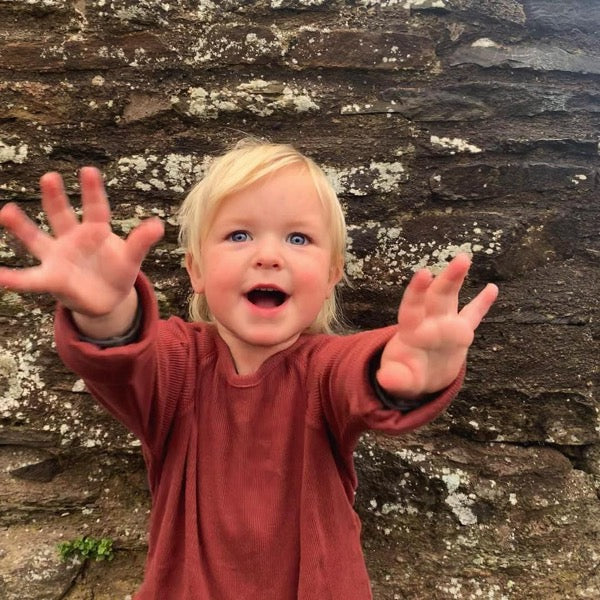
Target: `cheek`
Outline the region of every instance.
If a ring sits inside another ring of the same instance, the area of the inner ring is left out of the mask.
[[[208,288],[221,291],[232,287],[238,284],[239,278],[233,264],[232,265],[220,262],[221,263],[213,263],[208,272],[206,278],[206,284]]]
[[[235,284],[239,277],[239,264],[236,269],[236,261],[229,260],[225,257],[214,254],[209,254],[205,256],[204,265],[204,281],[206,289],[205,293],[208,297],[214,292],[222,291]]]
[[[317,292],[330,293],[331,270],[329,264],[329,257],[324,256],[308,261],[299,268],[297,272],[297,281],[307,287]]]

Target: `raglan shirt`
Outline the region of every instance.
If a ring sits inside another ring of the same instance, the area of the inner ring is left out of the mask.
[[[58,306],[55,323],[57,349],[65,364],[83,378],[89,390],[104,407],[140,439],[147,469],[152,500],[145,578],[134,599],[138,600],[369,600],[372,596],[360,542],[360,523],[352,505],[357,484],[352,453],[360,435],[368,429],[397,434],[417,428],[435,418],[449,404],[461,384],[463,374],[434,400],[408,413],[385,408],[372,390],[367,365],[395,331],[392,327],[345,336],[302,334],[296,343],[266,360],[255,374],[237,375],[229,350],[213,325],[158,319],[157,306],[150,283],[142,274],[135,285],[144,311],[139,341],[125,346],[102,349],[80,339],[68,309]]]

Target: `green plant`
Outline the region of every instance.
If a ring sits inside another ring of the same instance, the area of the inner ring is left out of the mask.
[[[113,560],[114,556],[113,545],[113,540],[108,538],[97,539],[89,536],[83,536],[69,541],[63,542],[58,544],[58,551],[62,560],[66,561],[71,558],[77,558],[83,560],[93,560],[98,561],[109,560]]]

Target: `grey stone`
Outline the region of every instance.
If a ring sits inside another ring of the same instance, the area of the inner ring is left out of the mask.
[[[596,34],[600,31],[600,7],[595,0],[571,0],[567,3],[556,2],[552,0],[524,0],[523,2],[528,24],[543,31],[563,31],[569,34],[574,30]]]
[[[498,67],[513,69],[531,69],[537,71],[560,71],[564,72],[596,75],[600,73],[600,55],[579,51],[575,48],[568,50],[560,47],[543,44],[521,44],[513,46],[496,45],[491,47],[483,46],[473,46],[460,48],[450,56],[450,62],[451,66],[474,64],[485,68]]]
[[[517,117],[543,115],[549,113],[580,112],[593,113],[600,111],[600,96],[593,91],[576,89],[572,90],[550,85],[529,84],[515,84],[503,82],[479,82],[465,84],[418,88],[410,87],[391,87],[381,92],[382,101],[366,105],[356,104],[346,113],[356,114],[398,113],[417,121],[452,121],[459,122],[485,119],[492,117]]]
[[[34,463],[26,465],[10,471],[10,474],[14,477],[25,480],[46,483],[50,482],[62,470],[59,462],[56,457],[50,457]]]

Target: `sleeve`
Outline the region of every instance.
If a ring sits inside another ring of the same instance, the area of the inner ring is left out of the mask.
[[[445,389],[436,394],[427,396],[427,401],[415,407],[394,406],[382,398],[372,384],[371,370],[373,362],[381,352],[385,344],[393,334],[396,326],[331,339],[322,350],[321,362],[324,366],[321,376],[321,389],[322,409],[331,431],[342,449],[353,449],[360,435],[367,430],[375,430],[394,435],[414,430],[432,421],[447,408],[462,385],[465,373],[464,365],[455,380]]]
[[[151,285],[145,276],[141,274],[135,283],[142,309],[142,318],[139,336],[134,343],[120,346],[103,348],[82,339],[67,308],[59,304],[55,316],[55,339],[58,352],[65,365],[82,378],[86,386],[101,405],[135,435],[152,455],[160,455],[175,413],[186,401],[184,382],[189,365],[189,345],[182,322],[178,326],[178,320],[173,319],[166,322],[159,320],[157,305]]]

